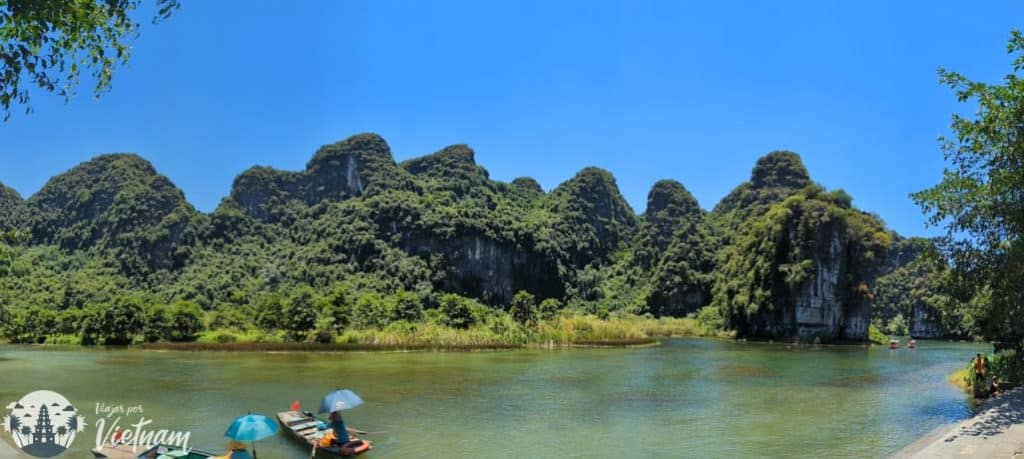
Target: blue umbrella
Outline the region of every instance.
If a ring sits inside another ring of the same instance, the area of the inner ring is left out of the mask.
[[[225,433],[225,436],[237,441],[247,441],[254,442],[274,435],[278,432],[279,428],[276,422],[267,416],[256,414],[249,414],[235,419]],[[253,454],[255,458],[255,446],[253,442]]]
[[[324,397],[320,407],[318,413],[327,413],[354,408],[364,403],[362,399],[356,394],[350,390],[346,389],[341,389],[328,394]]]
[[[269,437],[277,433],[279,429],[277,423],[267,416],[257,414],[255,415],[251,414],[236,418],[225,433],[226,437],[239,441],[254,441]]]

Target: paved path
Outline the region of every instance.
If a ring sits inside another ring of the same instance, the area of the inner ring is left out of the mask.
[[[962,458],[966,457],[989,458],[1024,458],[1024,387],[1013,390],[986,402],[978,414],[937,435],[930,435],[909,446],[895,456],[899,458]]]
[[[13,458],[17,458],[24,457],[13,446],[9,444],[4,440],[0,439],[0,458],[5,459]],[[6,432],[0,432],[0,435],[6,435]]]

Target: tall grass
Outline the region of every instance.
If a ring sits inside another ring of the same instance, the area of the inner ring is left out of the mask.
[[[657,318],[624,314],[603,319],[593,315],[576,314],[568,312],[538,323],[518,324],[507,315],[496,315],[465,329],[454,328],[431,322],[396,322],[383,328],[349,329],[334,338],[333,343],[287,343],[283,333],[224,329],[203,332],[195,343],[163,343],[146,345],[151,348],[168,349],[280,350],[411,349],[490,349],[538,347],[605,346],[625,346],[655,344],[660,337],[717,336],[716,332],[703,325],[696,318]]]

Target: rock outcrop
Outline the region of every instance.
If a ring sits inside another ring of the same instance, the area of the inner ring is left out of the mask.
[[[360,134],[337,143],[321,147],[307,164],[306,170],[299,172],[282,171],[267,167],[254,167],[240,174],[234,182],[230,198],[249,216],[265,222],[277,222],[288,215],[288,208],[297,204],[310,205],[325,201],[339,201],[389,190],[414,190],[415,186],[411,176],[399,167],[392,158],[391,151],[384,139],[375,134]]]
[[[888,260],[874,290],[873,320],[880,324],[883,329],[903,328],[895,324],[906,325],[906,333],[915,338],[943,338],[956,336],[947,327],[938,306],[939,302],[944,301],[942,285],[932,265],[923,262],[922,255],[933,246],[933,241],[921,238],[898,239],[893,245]]]
[[[807,180],[806,171],[796,154],[787,152],[774,152],[756,162],[751,181],[735,189],[715,210],[719,229],[733,229],[733,235],[716,270],[715,302],[726,314],[727,321],[743,336],[772,339],[812,341],[865,340],[871,319],[872,289],[891,242],[891,235],[877,218],[851,208],[849,197],[843,191],[827,192]]]

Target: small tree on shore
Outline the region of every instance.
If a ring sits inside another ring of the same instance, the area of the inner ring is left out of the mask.
[[[536,324],[537,314],[535,303],[535,297],[531,293],[524,291],[519,291],[513,297],[509,307],[510,313],[515,321],[524,325]]]

